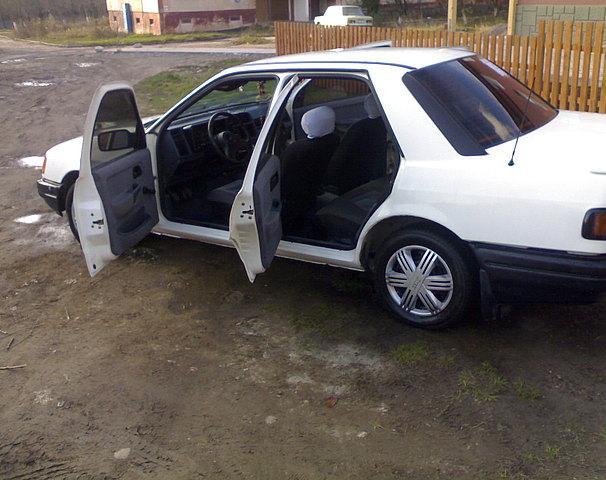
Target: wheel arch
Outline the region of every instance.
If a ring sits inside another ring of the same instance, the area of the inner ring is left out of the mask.
[[[479,267],[477,260],[471,248],[467,242],[463,240],[451,230],[436,222],[421,217],[411,216],[397,216],[385,218],[371,227],[364,239],[360,257],[361,263],[365,270],[373,270],[375,257],[378,250],[380,240],[394,233],[412,229],[422,229],[438,235],[454,243],[459,250],[475,266],[474,270],[478,271]]]
[[[60,212],[65,211],[66,207],[65,203],[66,201],[67,193],[78,177],[80,173],[76,170],[72,170],[65,174],[61,182],[61,187],[59,191],[58,200],[58,208]]]

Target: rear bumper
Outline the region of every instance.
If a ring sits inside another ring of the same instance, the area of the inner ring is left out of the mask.
[[[489,281],[492,293],[497,301],[511,303],[546,302],[567,303],[592,302],[606,290],[606,255],[579,255],[550,250],[515,248],[476,243],[471,245],[480,266]]]
[[[37,180],[37,187],[39,195],[44,199],[47,204],[52,210],[61,215],[61,211],[59,198],[62,185],[48,180],[42,179]]]

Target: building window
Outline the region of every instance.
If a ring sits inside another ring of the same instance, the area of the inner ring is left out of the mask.
[[[230,16],[229,19],[230,22],[238,22],[242,20],[242,17],[240,16]]]
[[[116,22],[117,22],[117,17],[115,16],[113,16],[113,21]]]
[[[180,21],[180,23],[184,24],[188,24],[192,23],[192,19],[190,18],[181,18]]]
[[[154,19],[150,18],[149,21],[149,25],[152,26],[154,25]]]
[[[141,23],[141,18],[137,17],[136,18],[136,23],[139,24]]]

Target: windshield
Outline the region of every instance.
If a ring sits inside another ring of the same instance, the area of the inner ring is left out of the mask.
[[[273,95],[277,82],[273,76],[268,78],[260,78],[236,80],[229,80],[218,85],[212,90],[207,93],[182,113],[178,116],[181,118],[221,108],[227,108],[244,104],[269,102]]]
[[[352,7],[342,7],[342,12],[344,16],[363,16],[363,13],[360,7],[350,6]]]
[[[519,134],[524,134],[546,124],[557,115],[557,110],[509,74],[489,61],[477,56],[472,56],[416,70],[404,76],[405,83],[428,114],[457,150],[461,153],[458,147],[466,141],[473,142],[483,150],[513,139]]]

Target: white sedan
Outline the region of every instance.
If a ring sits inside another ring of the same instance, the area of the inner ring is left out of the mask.
[[[314,24],[328,26],[373,26],[373,17],[365,15],[362,10],[361,7],[352,5],[336,5],[327,7],[324,15],[315,17],[314,20]]]
[[[500,68],[473,53],[455,49],[421,49],[369,48],[304,54],[266,59],[227,69],[200,86],[162,116],[144,127],[140,119],[131,87],[121,83],[101,87],[94,96],[85,125],[72,211],[90,275],[96,275],[103,267],[153,232],[236,248],[251,282],[269,267],[275,256],[370,272],[382,302],[400,321],[427,328],[443,327],[463,317],[478,297],[486,314],[501,302],[590,301],[606,290],[606,167],[602,155],[606,128],[606,115],[559,111]],[[42,182],[63,182],[48,155]]]

